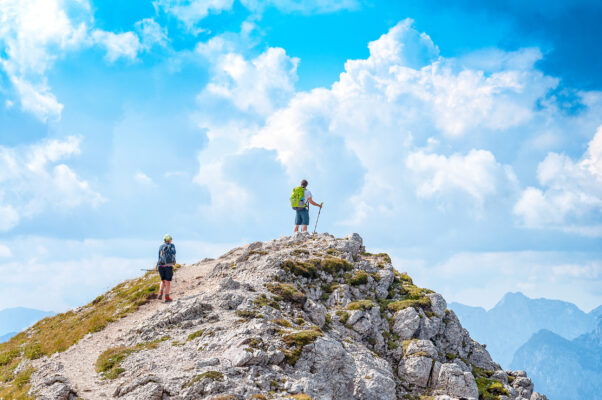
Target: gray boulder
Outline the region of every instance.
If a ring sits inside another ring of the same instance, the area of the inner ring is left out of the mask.
[[[451,363],[446,363],[441,366],[437,382],[438,387],[443,391],[443,394],[447,394],[453,397],[461,398],[474,399],[478,399],[478,390],[474,376],[469,372],[464,372],[457,364]]]
[[[413,307],[409,307],[396,312],[393,318],[394,324],[392,328],[393,332],[398,335],[401,340],[407,340],[413,338],[415,334],[418,330],[420,326],[421,320],[419,314]]]

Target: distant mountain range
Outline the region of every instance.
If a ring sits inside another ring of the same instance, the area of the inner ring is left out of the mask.
[[[9,333],[2,335],[0,335],[0,343],[2,343],[9,340],[19,332],[9,332]]]
[[[0,310],[0,343],[8,340],[17,333],[33,324],[44,317],[55,315],[55,312],[44,311],[35,309],[20,307],[11,308]]]
[[[522,369],[526,370],[536,386],[544,389],[550,400],[602,400],[602,319],[600,319],[596,329],[575,339],[570,341],[548,330],[541,330],[530,338],[528,342],[518,349],[510,366],[512,368]]]
[[[584,312],[572,303],[556,300],[542,299],[531,299],[521,293],[516,293],[507,293],[493,308],[488,311],[481,307],[466,306],[459,303],[450,303],[448,307],[455,311],[464,327],[468,329],[474,339],[487,345],[487,349],[495,360],[501,363],[502,367],[509,368],[513,359],[514,353],[536,333],[543,329],[550,331],[566,339],[571,340],[596,329],[596,318],[602,314],[602,305],[589,313]],[[531,376],[532,371],[527,370]]]

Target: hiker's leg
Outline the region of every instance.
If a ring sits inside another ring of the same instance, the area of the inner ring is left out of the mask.
[[[309,224],[309,210],[307,209],[305,209],[301,211],[300,212],[302,228],[302,232],[307,232],[307,227]]]
[[[168,281],[164,281],[165,283],[165,294],[168,295],[169,295],[170,291],[170,283],[172,282]]]
[[[294,233],[298,232],[299,230],[299,226],[303,224],[302,211],[300,210],[295,210],[295,224]]]
[[[160,286],[159,292],[162,293],[163,293],[164,289],[164,282],[166,282],[162,280]]]

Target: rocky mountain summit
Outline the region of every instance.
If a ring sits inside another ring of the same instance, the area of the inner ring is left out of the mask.
[[[125,282],[83,307],[41,321],[0,348],[0,398],[75,399],[211,399],[216,400],[277,399],[456,400],[460,399],[543,400],[546,396],[533,392],[533,384],[523,371],[504,371],[492,360],[484,346],[472,340],[440,294],[415,286],[409,276],[394,269],[387,254],[367,254],[357,233],[340,239],[327,234],[316,235],[298,234],[266,242],[257,242],[234,249],[217,259],[179,267],[173,285],[177,301],[166,304],[152,298],[157,289],[157,276],[151,272],[138,279]]]

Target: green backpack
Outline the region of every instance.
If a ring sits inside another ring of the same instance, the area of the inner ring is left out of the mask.
[[[300,209],[305,208],[304,199],[305,188],[301,186],[297,187],[295,187],[292,192],[290,199],[291,201],[291,205],[293,209]]]

